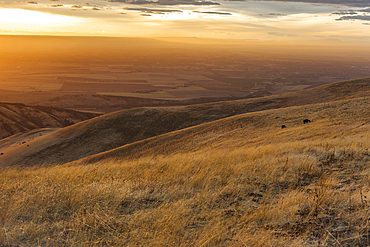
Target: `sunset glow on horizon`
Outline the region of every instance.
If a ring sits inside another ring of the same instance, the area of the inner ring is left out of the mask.
[[[334,39],[352,41],[370,41],[370,4],[366,1],[342,0],[326,1],[313,0],[301,1],[291,0],[269,1],[229,1],[217,0],[213,1],[175,0],[141,1],[122,0],[96,1],[85,2],[78,0],[70,1],[41,1],[13,2],[9,0],[0,2],[0,34],[27,34],[113,36],[124,37],[196,37],[207,38],[275,40],[283,39],[296,40],[319,39]]]
[[[65,16],[34,11],[18,9],[0,9],[0,22],[5,23],[11,23],[34,24],[41,24],[57,23],[61,23],[64,25],[68,25],[68,23],[75,21],[76,18]]]

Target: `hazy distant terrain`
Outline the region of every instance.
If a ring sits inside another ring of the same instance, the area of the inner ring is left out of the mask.
[[[128,97],[175,101],[193,100],[201,98],[213,101],[217,98],[227,98],[231,99],[262,96],[300,90],[333,82],[365,77],[370,75],[368,48],[341,49],[340,43],[311,46],[305,45],[279,45],[271,46],[267,43],[251,41],[228,43],[222,40],[214,40],[209,44],[195,41],[191,44],[188,39],[161,39],[73,37],[0,36],[2,58],[0,66],[0,101],[82,109],[90,111],[110,112],[119,109],[126,109],[128,105],[110,102],[109,98],[100,96],[118,96],[123,101]],[[74,101],[77,95],[87,100]],[[95,95],[95,101],[91,101],[91,95]]]

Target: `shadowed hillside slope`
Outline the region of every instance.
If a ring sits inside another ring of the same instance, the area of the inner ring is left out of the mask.
[[[143,157],[159,157],[184,153],[190,153],[199,154],[210,151],[221,152],[231,152],[234,148],[247,147],[253,147],[271,145],[278,145],[292,141],[314,141],[319,139],[332,138],[346,138],[355,133],[363,133],[364,136],[370,128],[370,113],[368,109],[370,105],[370,98],[359,98],[347,100],[335,101],[328,103],[324,103],[290,107],[242,114],[168,133],[123,146],[113,150],[98,154],[76,161],[77,164],[88,163],[94,163],[118,158],[128,160]],[[310,119],[310,123],[306,124],[302,123],[304,119]],[[282,125],[288,126],[282,129]]]
[[[0,103],[0,138],[7,137],[14,134],[30,130],[41,128],[60,128],[97,116],[97,114],[88,113],[75,111],[52,107],[30,106],[25,105],[21,104],[5,103]]]
[[[249,99],[203,104],[180,107],[154,108],[141,108],[126,110],[109,114],[67,127],[31,141],[28,145],[16,147],[0,157],[1,165],[33,165],[43,163],[65,163],[85,157],[107,151],[128,144],[173,131],[239,114],[293,106],[327,102],[343,99],[370,96],[370,78],[365,79],[342,82],[302,91],[280,95],[253,99]]]
[[[370,98],[361,98],[352,99],[241,114],[176,131],[133,143],[114,150],[65,165],[0,168],[0,221],[6,231],[0,231],[0,245],[79,246],[83,245],[126,246],[300,246],[370,246],[369,210],[370,176]],[[311,119],[311,123],[303,124],[305,118]],[[56,135],[57,130],[45,136]],[[91,120],[76,125],[88,124]],[[144,109],[143,113],[154,109]],[[288,128],[281,128],[283,124]]]

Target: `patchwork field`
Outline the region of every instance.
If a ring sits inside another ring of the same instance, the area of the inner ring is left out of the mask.
[[[114,96],[121,97],[122,102],[128,97],[140,98],[173,101],[204,100],[214,101],[221,97],[231,99],[257,97],[300,90],[306,88],[350,79],[370,76],[369,59],[370,52],[367,46],[358,49],[344,50],[339,47],[334,48],[327,44],[323,46],[305,46],[263,45],[252,41],[238,42],[229,46],[226,52],[224,41],[209,41],[190,43],[161,39],[102,38],[84,37],[0,36],[0,51],[2,55],[0,59],[0,102],[8,102],[65,107],[66,104],[57,105],[54,99],[74,95],[83,95]],[[115,105],[109,108],[97,106],[92,107],[77,101],[75,105],[69,103],[69,108],[90,111],[95,109],[102,112],[126,108],[122,105]],[[102,106],[111,104],[106,100],[101,100]],[[62,47],[55,44],[65,43]],[[24,47],[25,41],[29,46]]]
[[[122,70],[112,69],[109,66],[105,67],[93,67],[89,68],[81,67],[80,70],[85,69],[91,72],[86,74],[76,73],[77,67],[66,69],[63,71],[59,70],[54,74],[49,71],[47,73],[38,75],[30,74],[22,70],[22,76],[14,76],[13,74],[3,73],[0,85],[0,90],[9,90],[13,95],[3,97],[7,99],[17,93],[24,92],[33,94],[42,92],[55,95],[76,94],[93,94],[123,96],[157,99],[180,100],[185,100],[206,97],[246,97],[253,90],[245,90],[241,92],[228,91],[229,84],[200,75],[178,75],[177,71],[171,73],[157,73],[153,72],[147,73],[138,73],[130,71],[124,73]],[[222,91],[217,90],[216,86],[223,86],[224,90]],[[216,90],[211,90],[214,86]],[[26,102],[30,104],[35,102]]]

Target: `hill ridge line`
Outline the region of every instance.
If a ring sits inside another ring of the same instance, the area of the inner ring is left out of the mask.
[[[299,107],[339,101],[343,100],[370,96],[370,78],[366,78],[331,84],[296,92],[270,96],[260,98],[217,102],[185,106],[161,107],[146,107],[134,108],[111,113],[82,122],[53,132],[29,143],[29,148],[18,147],[14,152],[10,152],[0,157],[1,166],[16,165],[34,165],[42,163],[57,163],[64,164],[104,152],[143,140],[206,123],[248,113],[256,113],[269,110],[284,109],[288,107]]]

